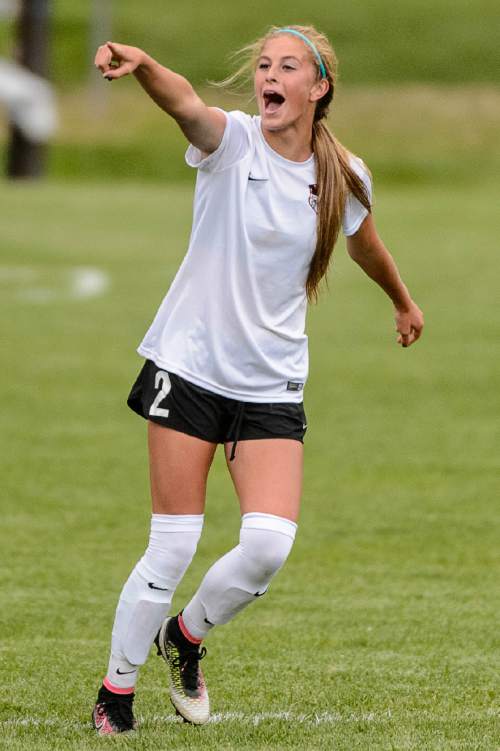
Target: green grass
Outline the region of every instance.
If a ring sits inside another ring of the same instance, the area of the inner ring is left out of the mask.
[[[287,565],[274,582],[270,595],[210,636],[205,666],[214,710],[223,720],[198,730],[172,723],[161,662],[152,656],[142,674],[136,705],[143,727],[135,737],[115,739],[120,747],[198,749],[469,750],[496,751],[500,738],[499,639],[498,393],[498,310],[495,286],[500,225],[491,196],[494,184],[377,187],[376,181],[376,223],[428,321],[422,341],[407,351],[396,347],[391,305],[338,247],[328,295],[308,315],[312,370],[304,397],[308,421],[303,509],[296,544]],[[110,184],[101,185],[0,186],[0,199],[6,220],[0,227],[0,308],[4,362],[1,398],[2,429],[1,622],[1,746],[14,750],[103,749],[88,725],[90,710],[105,667],[114,608],[122,582],[146,543],[149,511],[144,424],[125,408],[124,399],[141,363],[134,350],[183,256],[189,233],[190,187]],[[210,478],[206,527],[196,558],[175,598],[176,606],[183,605],[208,565],[235,542],[239,522],[235,496],[219,448]],[[104,296],[70,301],[64,291],[65,270],[74,266],[95,266],[109,273],[113,285]],[[48,287],[61,293],[46,303],[26,300],[26,286]]]

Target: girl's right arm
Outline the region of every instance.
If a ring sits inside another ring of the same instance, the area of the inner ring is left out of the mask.
[[[166,112],[174,118],[190,143],[207,155],[216,150],[221,143],[226,123],[226,117],[220,110],[206,105],[196,93],[190,83],[183,77],[164,67],[139,48],[110,42],[99,47],[95,57],[95,64],[107,80],[113,80],[132,73],[152,99]]]

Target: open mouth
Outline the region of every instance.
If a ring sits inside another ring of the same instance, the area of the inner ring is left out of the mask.
[[[265,114],[271,114],[278,111],[282,104],[284,103],[285,99],[283,96],[276,92],[270,91],[265,91],[263,94]]]

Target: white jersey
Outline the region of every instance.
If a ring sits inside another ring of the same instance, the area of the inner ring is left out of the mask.
[[[223,138],[217,150],[204,158],[198,149],[190,145],[186,154],[187,164],[198,169],[194,201],[193,223],[188,251],[152,323],[137,351],[158,365],[205,389],[229,398],[250,402],[300,402],[308,373],[308,339],[305,332],[307,302],[305,285],[316,242],[315,184],[316,176],[314,156],[303,162],[290,161],[271,149],[262,134],[260,117],[235,111],[226,113],[227,120]],[[342,222],[345,235],[355,234],[368,211],[350,193]],[[363,180],[371,197],[370,179],[361,161],[353,159],[351,165]]]

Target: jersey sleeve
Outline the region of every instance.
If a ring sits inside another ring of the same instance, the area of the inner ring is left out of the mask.
[[[240,111],[226,112],[218,107],[226,116],[226,125],[221,142],[216,150],[207,156],[203,156],[202,152],[191,143],[188,148],[185,155],[186,163],[190,166],[206,172],[218,172],[230,168],[239,162],[248,154],[251,144],[250,126],[251,122],[251,117]]]
[[[368,210],[363,206],[353,194],[349,192],[346,202],[343,220],[343,232],[346,237],[355,234],[368,214]],[[372,182],[365,165],[360,158],[351,157],[350,162],[351,167],[362,180],[367,190],[368,195],[371,205],[372,201]]]

